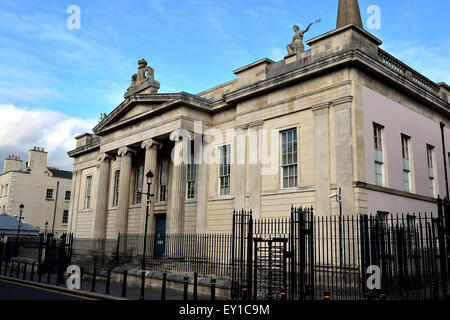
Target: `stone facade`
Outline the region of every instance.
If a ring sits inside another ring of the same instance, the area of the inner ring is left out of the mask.
[[[38,228],[45,233],[47,221],[47,231],[51,232],[54,223],[54,232],[56,236],[66,232],[68,223],[70,202],[72,197],[71,188],[71,179],[72,173],[47,166],[47,152],[42,148],[35,148],[29,151],[28,161],[23,169],[23,162],[19,157],[10,156],[5,160],[3,173],[0,176],[0,213],[6,213],[12,216],[20,216],[19,205],[24,204],[23,217],[23,222]]]
[[[317,215],[334,215],[338,213],[337,202],[329,196],[342,188],[342,206],[344,214],[376,214],[380,211],[394,213],[402,208],[419,212],[434,210],[437,196],[445,197],[447,186],[444,178],[448,163],[444,167],[440,127],[444,126],[444,140],[449,144],[449,87],[445,84],[436,84],[380,49],[381,41],[360,27],[354,11],[344,10],[345,4],[358,1],[341,1],[340,10],[347,16],[338,18],[344,26],[306,42],[312,49],[288,55],[278,63],[266,58],[234,71],[237,79],[195,95],[184,93],[159,93],[151,72],[150,80],[130,89],[125,100],[93,129],[94,134],[87,134],[77,137],[77,148],[68,154],[74,159],[73,199],[68,229],[78,237],[113,238],[120,234],[143,233],[146,200],[138,197],[139,176],[151,169],[155,174],[148,232],[154,233],[159,220],[166,219],[166,233],[231,233],[233,209],[251,209],[256,218],[289,216],[291,205],[313,206]],[[374,123],[384,126],[384,181],[378,186],[374,181]],[[409,135],[412,144],[413,180],[409,191],[403,190],[402,169],[398,164],[402,159],[401,134]],[[287,132],[292,132],[288,142],[295,145],[297,152],[294,165],[284,171],[285,147]],[[434,191],[423,187],[429,185],[427,162],[427,145],[433,145]],[[91,197],[95,200],[90,207],[85,207],[86,185],[89,180],[92,185]],[[188,160],[193,149],[196,163],[193,179],[188,162],[175,159]],[[220,159],[228,150],[231,163],[228,169]],[[425,125],[430,130],[407,130],[415,125]],[[189,193],[194,179],[194,197]],[[390,122],[392,115],[399,116],[396,122]],[[413,121],[402,129],[400,124]]]

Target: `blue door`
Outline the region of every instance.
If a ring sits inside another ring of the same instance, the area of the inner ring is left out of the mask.
[[[158,215],[156,217],[155,234],[154,255],[156,259],[161,259],[163,256],[165,252],[166,229],[166,215]]]

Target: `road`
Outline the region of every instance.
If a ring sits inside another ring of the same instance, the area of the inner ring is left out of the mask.
[[[67,294],[51,290],[13,282],[8,281],[4,280],[0,280],[0,300],[85,300],[87,299],[78,296]]]

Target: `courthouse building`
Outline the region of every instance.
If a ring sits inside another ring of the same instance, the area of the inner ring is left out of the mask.
[[[233,209],[251,209],[255,218],[289,216],[291,205],[314,206],[316,215],[334,215],[338,213],[336,198],[329,198],[341,188],[343,214],[374,214],[418,212],[435,212],[437,197],[448,195],[448,162],[450,156],[449,109],[450,87],[444,83],[435,83],[380,48],[382,42],[363,28],[357,0],[339,0],[337,28],[307,41],[310,48],[305,51],[302,41],[305,32],[294,26],[294,39],[287,47],[287,56],[279,62],[265,58],[233,71],[236,79],[195,95],[186,93],[160,93],[153,69],[142,60],[122,103],[100,121],[93,131],[76,137],[77,147],[68,153],[74,160],[69,228],[79,238],[114,238],[119,234],[143,234],[146,200],[137,191],[147,189],[144,176],[150,170],[155,173],[149,223],[149,233],[208,233],[231,232]]]
[[[50,232],[53,230],[56,236],[66,232],[68,223],[70,202],[71,198],[71,183],[72,173],[68,171],[60,170],[56,168],[47,166],[47,152],[42,148],[35,147],[29,151],[28,160],[23,168],[23,162],[18,156],[9,156],[4,162],[4,169],[0,176],[0,214],[7,214],[20,219],[20,204],[24,205],[22,222],[37,228],[42,232]]]

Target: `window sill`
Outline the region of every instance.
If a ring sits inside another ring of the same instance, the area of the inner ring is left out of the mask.
[[[196,203],[197,201],[196,197],[195,199],[187,199],[186,198],[185,203]]]
[[[208,201],[218,201],[229,200],[233,200],[236,198],[233,196],[216,196],[218,197],[209,198]]]

